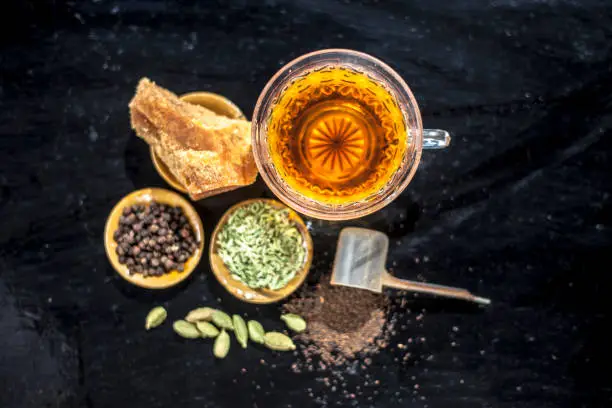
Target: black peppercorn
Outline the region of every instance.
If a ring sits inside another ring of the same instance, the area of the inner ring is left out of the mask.
[[[116,252],[120,263],[127,265],[130,274],[138,273],[144,276],[160,276],[173,270],[184,271],[183,263],[197,250],[197,242],[187,218],[180,207],[172,207],[164,204],[152,202],[149,206],[137,205],[124,208],[120,216],[118,228],[113,234],[113,238],[117,243]]]

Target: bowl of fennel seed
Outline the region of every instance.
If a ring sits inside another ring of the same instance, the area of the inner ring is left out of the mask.
[[[236,204],[225,212],[212,234],[209,252],[211,268],[216,278],[232,295],[246,302],[260,304],[273,303],[285,298],[295,291],[304,281],[311,266],[313,251],[312,239],[306,225],[297,213],[278,201],[269,199],[252,199]]]

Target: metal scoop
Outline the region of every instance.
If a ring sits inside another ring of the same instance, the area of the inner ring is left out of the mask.
[[[389,239],[384,233],[367,229],[350,227],[343,229],[340,234],[332,273],[331,284],[348,286],[382,293],[384,286],[388,287],[422,293],[426,293],[446,297],[461,299],[485,305],[491,304],[489,299],[476,296],[464,289],[400,279],[393,276],[385,270],[385,266],[389,243]]]

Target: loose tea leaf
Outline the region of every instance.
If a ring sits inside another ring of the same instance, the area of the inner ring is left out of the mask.
[[[249,337],[251,341],[259,344],[264,344],[265,331],[263,327],[259,322],[252,320],[248,321],[248,329]]]
[[[223,329],[217,337],[214,343],[213,348],[213,353],[215,357],[221,359],[225,358],[229,351],[230,347],[230,337],[228,333]]]
[[[212,324],[208,322],[203,321],[199,321],[195,323],[196,327],[200,332],[204,338],[214,338],[218,336],[219,332],[219,330]]]
[[[232,320],[230,316],[224,312],[217,310],[216,309],[213,313],[212,318],[213,323],[220,328],[228,330],[232,330],[234,329]]]
[[[305,286],[298,295],[294,297],[282,307],[285,311],[303,316],[308,322],[308,330],[299,334],[296,338],[310,344],[302,351],[306,358],[320,357],[323,363],[336,366],[344,364],[348,360],[352,360],[359,355],[373,355],[388,343],[387,330],[393,326],[390,322],[386,327],[386,317],[388,306],[388,299],[383,295],[355,288],[331,285],[329,277],[325,277],[315,286]]]
[[[243,348],[247,348],[248,334],[248,330],[246,324],[244,320],[241,316],[234,314],[232,318],[233,322],[234,330],[236,338],[238,342]]]
[[[267,347],[273,350],[280,351],[286,351],[295,350],[296,347],[291,338],[282,333],[276,332],[267,332],[264,337],[264,342]]]
[[[281,320],[283,320],[289,329],[293,331],[298,333],[302,332],[306,329],[307,325],[305,320],[300,316],[295,314],[289,313],[290,314],[285,314],[281,316]]]
[[[165,308],[161,306],[159,306],[152,309],[147,315],[145,325],[145,329],[148,330],[156,327],[162,324],[165,320],[167,316],[167,312]]]
[[[210,322],[212,319],[212,314],[214,313],[215,309],[208,307],[198,308],[193,310],[189,312],[185,318],[185,320],[189,322],[194,323],[198,321],[206,321]]]
[[[198,329],[192,324],[183,320],[178,320],[173,323],[173,327],[174,331],[182,337],[191,339],[200,337],[201,335]]]
[[[304,247],[302,235],[290,219],[288,210],[279,210],[266,203],[256,202],[238,209],[229,218],[227,222],[222,228],[218,236],[218,253],[234,278],[253,288],[268,288],[274,290],[284,287],[296,274],[302,266],[306,251]]]

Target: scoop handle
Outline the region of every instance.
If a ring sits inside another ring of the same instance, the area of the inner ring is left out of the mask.
[[[491,304],[490,299],[479,297],[472,294],[468,291],[464,289],[434,284],[424,283],[415,281],[400,279],[395,277],[385,270],[382,277],[382,282],[383,286],[415,292],[426,293],[451,298],[461,299],[485,305]]]

